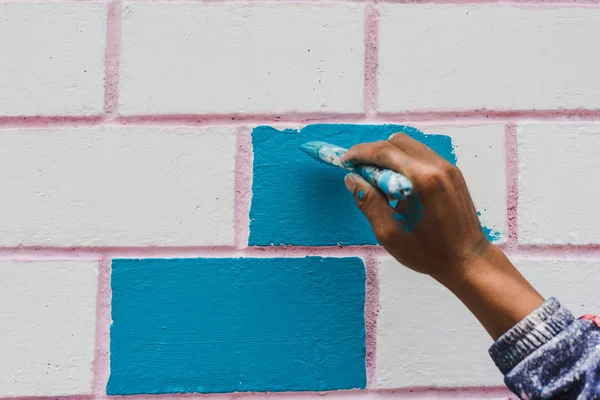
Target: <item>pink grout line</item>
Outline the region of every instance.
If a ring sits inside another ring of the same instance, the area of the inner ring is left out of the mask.
[[[381,246],[368,246],[350,246],[346,247],[334,246],[311,247],[303,246],[275,246],[257,247],[253,246],[240,249],[230,246],[163,247],[20,247],[14,248],[0,247],[0,259],[21,260],[62,260],[67,259],[102,260],[106,258],[148,258],[155,257],[159,258],[178,257],[186,258],[195,257],[214,257],[218,258],[227,257],[290,257],[323,256],[328,257],[363,256],[374,254],[388,254]]]
[[[515,123],[515,121],[548,121],[563,122],[596,121],[600,120],[600,110],[533,110],[511,111],[472,110],[468,111],[428,111],[388,113],[380,113],[371,116],[364,114],[348,113],[292,113],[270,114],[226,114],[192,115],[117,116],[111,119],[100,116],[72,117],[66,116],[56,116],[40,117],[32,116],[0,117],[0,129],[7,128],[61,128],[67,126],[92,126],[101,124],[107,126],[222,126],[239,126],[286,123],[302,125],[313,123],[393,123],[412,124],[419,123],[476,125],[498,123]]]
[[[105,117],[110,120],[114,118],[118,115],[119,89],[119,69],[121,46],[121,4],[120,0],[116,0],[108,4],[107,17],[107,33],[105,57],[105,98],[104,109]]]
[[[375,251],[373,253],[369,252],[364,259],[366,271],[366,292],[364,313],[365,317],[365,324],[366,336],[365,340],[366,346],[366,362],[367,384],[367,389],[372,390],[377,387],[376,363],[377,353],[377,325],[379,310],[379,292],[378,269],[378,260],[376,256],[379,252]]]
[[[3,117],[0,116],[0,129],[21,128],[51,128],[74,127],[93,126],[101,124],[104,120],[103,116],[47,116],[25,116]]]
[[[411,111],[392,113],[378,113],[378,118],[383,120],[396,121],[417,121],[440,120],[444,121],[461,120],[476,120],[499,121],[507,123],[514,122],[514,120],[550,120],[548,121],[573,120],[577,121],[586,120],[595,120],[600,119],[600,110],[569,109],[551,110],[493,110],[482,109],[478,110],[451,110]]]
[[[183,123],[191,125],[203,125],[212,124],[216,125],[249,124],[254,125],[280,123],[282,122],[301,123],[320,122],[328,120],[351,121],[359,121],[364,119],[364,115],[359,113],[317,113],[291,113],[269,114],[214,114],[192,115],[164,115],[120,116],[117,122],[123,124],[168,124],[179,125]]]
[[[535,6],[535,8],[545,8],[577,6],[578,7],[595,6],[599,4],[600,0],[377,0],[378,2],[404,4],[456,4],[475,5],[480,4],[526,6]],[[282,0],[181,0],[177,3],[191,3],[211,5],[220,4],[238,4],[242,5],[250,3],[268,3],[279,2]],[[53,0],[53,3],[109,3],[114,0]],[[346,4],[369,3],[374,0],[327,0],[327,4]],[[0,0],[0,3],[39,3],[41,0]],[[163,2],[166,0],[130,0],[136,2],[145,2],[149,3],[158,2]],[[300,1],[310,4],[319,3],[312,0]]]
[[[379,11],[375,3],[368,3],[365,7],[364,35],[365,33],[364,43],[365,47],[364,52],[364,89],[363,93],[364,111],[367,116],[374,116],[377,112],[377,104],[378,90],[377,85],[378,49],[379,45],[378,32],[378,25]]]
[[[111,280],[111,259],[105,258],[99,263],[98,286],[96,309],[96,326],[95,349],[95,356],[93,364],[93,373],[92,390],[95,396],[104,395],[110,372],[110,336],[111,314],[111,302],[112,292],[110,284]]]
[[[365,245],[343,247],[335,246],[268,246],[262,247],[252,246],[241,249],[230,246],[159,247],[9,247],[0,247],[0,260],[91,260],[100,261],[106,258],[194,258],[211,257],[216,258],[265,257],[304,257],[309,256],[338,257],[357,256],[361,257],[376,256],[388,256],[387,250],[379,246]],[[578,245],[520,245],[510,250],[505,242],[498,247],[510,252],[511,257],[536,257],[546,259],[585,259],[600,258],[600,244]]]
[[[588,245],[541,245],[517,246],[517,250],[511,255],[519,257],[536,258],[538,257],[543,258],[585,260],[597,259],[600,258],[600,244],[590,244]]]
[[[94,395],[66,395],[64,396],[29,396],[7,397],[0,397],[0,400],[4,399],[9,400],[94,400]]]
[[[237,134],[237,148],[235,170],[235,180],[234,184],[235,188],[234,221],[235,245],[237,249],[243,249],[248,246],[249,230],[250,221],[249,214],[252,196],[253,162],[253,151],[252,146],[251,133],[249,128],[239,128]]]
[[[467,5],[474,5],[476,6],[480,4],[504,6],[514,6],[534,9],[553,8],[571,7],[592,8],[597,8],[597,6],[600,2],[600,0],[378,0],[383,3],[398,4],[437,4],[442,5],[446,4]]]
[[[517,129],[515,124],[507,124],[505,130],[506,177],[507,213],[507,238],[506,249],[512,253],[518,248],[518,217],[517,213],[518,209],[518,185],[519,169],[518,146]]]
[[[423,400],[434,399],[517,399],[508,389],[500,387],[435,388],[420,387],[410,387],[401,389],[381,390],[346,390],[323,392],[287,392],[273,393],[269,392],[225,393],[204,394],[200,393],[134,395],[122,396],[97,395],[91,396],[54,396],[4,397],[0,399],[21,400],[121,400],[125,398],[133,400],[168,400],[187,399],[191,400],[210,399],[241,399],[245,400],[260,399],[268,399],[272,400],[285,399],[307,400],[320,399],[336,400],[357,399],[371,400],[382,399],[396,399],[401,400],[418,398]]]

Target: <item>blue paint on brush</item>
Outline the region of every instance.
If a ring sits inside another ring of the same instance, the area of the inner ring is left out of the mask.
[[[391,170],[368,165],[360,165],[348,166],[348,163],[342,162],[341,158],[348,150],[335,145],[323,142],[311,141],[300,146],[299,148],[310,156],[319,161],[356,173],[371,184],[381,190],[391,200],[402,200],[412,194],[412,183],[403,175]]]
[[[366,385],[364,308],[365,292],[365,269],[361,258],[307,258],[245,258],[155,259],[117,259],[112,262],[112,322],[110,334],[110,376],[106,390],[108,395],[126,395],[195,392],[206,393],[238,392],[325,391],[343,389],[364,389]]]
[[[314,161],[298,150],[299,145],[312,141],[321,141],[333,143],[344,148],[349,148],[358,143],[385,140],[393,133],[402,132],[424,143],[455,166],[457,162],[451,138],[444,135],[426,134],[413,127],[398,125],[367,125],[315,124],[296,130],[292,129],[280,130],[267,126],[256,127],[251,134],[254,153],[253,178],[253,195],[250,213],[250,245],[290,245],[317,246],[378,244],[368,223],[345,188],[344,181],[345,171]]]

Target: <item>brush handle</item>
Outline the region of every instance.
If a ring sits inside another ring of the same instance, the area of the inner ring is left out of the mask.
[[[378,188],[385,193],[390,201],[396,202],[404,199],[412,194],[412,184],[408,178],[401,174],[390,170],[374,166],[360,165],[349,165],[341,161],[342,157],[348,150],[328,143],[316,141],[311,141],[300,146],[300,149],[312,157],[327,164],[335,166],[358,174],[374,186]]]
[[[411,195],[412,193],[412,184],[409,179],[403,175],[388,169],[385,169],[373,166],[366,166],[358,165],[353,168],[353,171],[358,174],[370,183],[378,188],[387,195],[388,198],[392,200],[402,200]]]

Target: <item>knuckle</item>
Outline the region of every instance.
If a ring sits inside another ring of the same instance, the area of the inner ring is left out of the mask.
[[[454,165],[444,160],[436,165],[423,170],[419,175],[418,183],[421,191],[426,192],[436,191],[445,189],[446,184],[444,183],[454,181],[456,177],[460,176],[460,170]]]
[[[395,148],[391,144],[386,141],[382,141],[378,146],[378,148],[374,158],[380,163],[384,165],[389,165],[395,157]]]
[[[384,140],[382,140],[372,143],[375,153],[379,153],[382,151],[383,151],[389,147],[389,143],[388,142]]]
[[[453,177],[459,173],[459,169],[454,165],[449,162],[445,161],[441,163],[440,164],[440,169],[445,176]]]
[[[393,143],[395,142],[399,142],[405,140],[407,136],[404,132],[399,132],[396,132],[389,137],[388,140],[388,141]]]
[[[430,168],[423,171],[419,174],[419,179],[418,183],[419,185],[419,189],[424,192],[430,192],[436,190],[441,184],[444,174],[440,168]]]

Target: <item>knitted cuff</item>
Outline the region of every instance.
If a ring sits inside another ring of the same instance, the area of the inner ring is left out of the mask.
[[[566,309],[561,307],[560,303],[554,298],[550,298],[534,311],[499,338],[489,349],[489,353],[496,365],[503,374],[506,374],[520,362],[536,350],[548,342],[574,321],[572,314]]]

